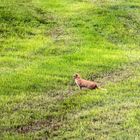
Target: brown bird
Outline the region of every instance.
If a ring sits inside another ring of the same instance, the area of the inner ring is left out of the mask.
[[[93,89],[97,89],[98,87],[97,83],[96,83],[92,81],[86,80],[81,78],[79,74],[75,74],[74,77],[75,82],[80,89],[84,88]]]

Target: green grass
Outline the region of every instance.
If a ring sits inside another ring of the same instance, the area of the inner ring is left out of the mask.
[[[120,0],[116,1],[110,0],[54,0],[0,0],[0,139],[63,139],[117,139],[140,139],[140,94],[139,86],[140,82],[139,71],[140,52],[139,48],[140,42],[140,4],[139,0]],[[97,81],[102,87],[107,89],[106,91],[102,90],[90,91],[79,91],[72,78],[73,74],[79,72],[84,78]]]

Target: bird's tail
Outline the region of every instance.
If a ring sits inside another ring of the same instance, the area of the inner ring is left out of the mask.
[[[99,87],[97,88],[104,91],[107,91],[107,89]]]

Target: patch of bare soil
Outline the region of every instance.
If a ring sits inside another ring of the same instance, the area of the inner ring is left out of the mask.
[[[62,124],[55,120],[51,120],[47,119],[49,120],[39,120],[34,122],[30,122],[30,123],[26,125],[19,126],[14,130],[17,131],[19,133],[24,134],[33,132],[37,131],[41,131],[40,130],[45,128],[46,130],[45,132],[49,138],[50,134],[50,132],[57,131],[60,127],[61,125],[62,127]]]
[[[16,127],[18,128],[16,129],[18,133],[26,133],[40,130],[42,127],[46,127],[50,125],[50,123],[47,119],[46,121],[40,121],[32,122],[26,125]]]

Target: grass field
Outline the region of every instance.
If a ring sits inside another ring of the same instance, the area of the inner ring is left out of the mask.
[[[140,139],[140,0],[0,0],[0,140],[29,140],[33,139],[38,140],[70,140],[136,140]],[[84,78],[97,81],[100,86],[107,90],[93,90],[95,91],[84,90],[80,91],[74,82],[73,77],[74,73],[80,73]]]

